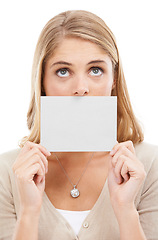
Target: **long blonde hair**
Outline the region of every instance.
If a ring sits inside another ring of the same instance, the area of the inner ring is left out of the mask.
[[[27,123],[30,134],[22,139],[19,145],[21,148],[28,140],[36,143],[40,143],[40,96],[45,94],[43,88],[43,80],[45,65],[48,59],[52,56],[54,51],[65,37],[78,37],[95,43],[104,50],[106,54],[110,57],[113,65],[113,71],[116,85],[111,94],[113,96],[117,96],[117,111],[118,115],[117,120],[117,138],[118,142],[130,140],[134,143],[142,142],[144,138],[142,130],[139,123],[134,114],[132,108],[126,84],[122,66],[121,61],[116,43],[115,37],[103,20],[94,14],[90,12],[78,10],[74,11],[67,11],[59,14],[53,18],[46,24],[41,33],[35,51],[32,70],[32,74],[31,99],[27,115]]]

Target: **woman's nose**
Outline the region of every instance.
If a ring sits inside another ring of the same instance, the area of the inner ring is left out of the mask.
[[[82,96],[83,95],[87,95],[89,91],[85,89],[79,89],[77,90],[76,90],[74,94],[77,95]]]
[[[76,78],[74,82],[75,82],[75,85],[73,90],[73,94],[75,95],[79,95],[81,96],[86,94],[86,96],[89,92],[89,89],[87,80],[84,78],[82,77],[78,78],[80,77]]]

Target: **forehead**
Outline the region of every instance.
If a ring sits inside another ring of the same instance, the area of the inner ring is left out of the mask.
[[[67,39],[63,39],[62,41],[55,50],[51,58],[51,60],[57,61],[60,60],[70,61],[71,60],[77,61],[78,60],[86,61],[95,59],[99,59],[101,58],[106,61],[111,62],[111,61],[110,57],[106,54],[105,50],[102,49],[96,44],[87,40],[86,40],[79,38],[65,38]]]

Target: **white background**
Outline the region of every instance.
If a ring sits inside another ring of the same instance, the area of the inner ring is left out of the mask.
[[[42,29],[48,20],[59,13],[68,10],[81,9],[90,11],[101,17],[111,29],[116,37],[119,50],[123,65],[126,80],[133,108],[137,118],[141,121],[144,127],[145,135],[145,141],[154,144],[158,145],[158,140],[157,136],[158,130],[158,73],[158,22],[157,1],[151,0],[150,1],[140,0],[129,1],[125,0],[113,0],[103,1],[99,0],[95,1],[89,0],[72,1],[66,0],[67,1],[31,0],[24,1],[16,0],[6,0],[0,2],[0,97],[0,153],[13,149],[18,147],[18,141],[24,136],[28,134],[26,123],[26,116],[30,98],[31,71],[33,56],[37,40]]]

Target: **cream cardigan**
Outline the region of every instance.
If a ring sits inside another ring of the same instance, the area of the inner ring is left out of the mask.
[[[39,226],[39,233],[38,240],[72,240],[76,239],[85,240],[119,240],[119,227],[110,200],[108,188],[106,181],[101,193],[99,197],[90,212],[85,219],[77,237],[72,228],[66,220],[55,208],[49,200],[45,192],[43,195],[43,202],[40,215]],[[147,175],[135,200],[135,205],[139,213],[141,225],[148,240],[158,240],[158,147],[143,142],[135,146],[136,154],[138,158],[144,165]],[[12,165],[16,158],[20,150],[21,149],[17,149],[0,155],[0,240],[11,240],[15,227],[16,222],[19,215],[19,199],[14,174],[12,170]]]

